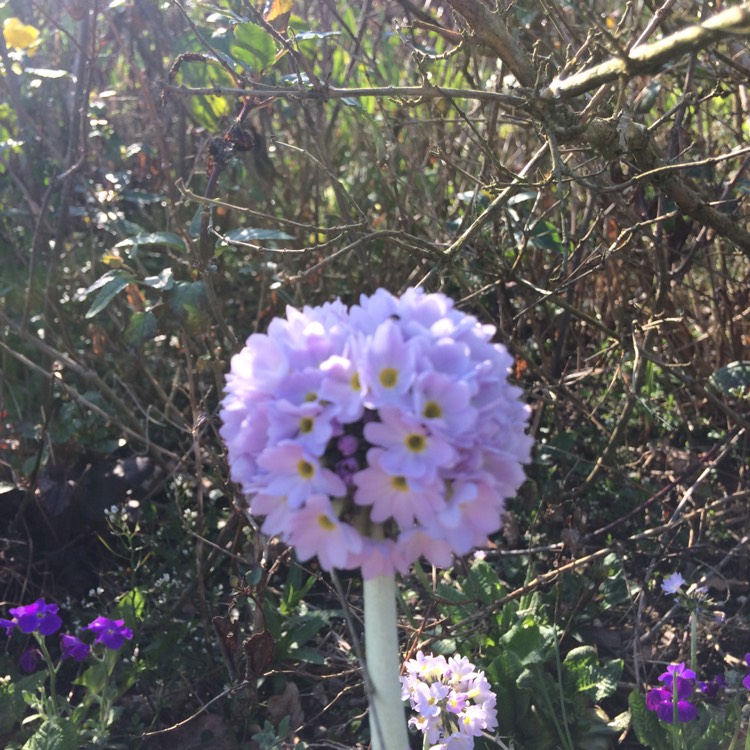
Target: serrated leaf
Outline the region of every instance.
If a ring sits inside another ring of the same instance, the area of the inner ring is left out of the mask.
[[[75,726],[72,722],[58,719],[45,721],[34,733],[23,746],[22,750],[79,750],[78,734]]]
[[[465,582],[465,588],[468,594],[486,604],[490,604],[505,595],[505,590],[493,568],[485,562],[480,560],[474,563],[471,568]]]
[[[263,71],[274,62],[276,55],[276,45],[271,36],[262,28],[252,23],[242,23],[233,28],[233,41],[230,47],[231,53],[240,61],[247,64],[257,71]]]
[[[563,663],[568,673],[573,679],[576,692],[587,695],[597,702],[613,694],[617,688],[617,682],[622,670],[622,661],[610,662],[604,666],[600,665],[597,651],[591,646],[581,646],[571,650],[566,656]]]
[[[231,242],[234,241],[243,242],[247,242],[259,240],[292,240],[292,236],[280,230],[273,229],[251,228],[238,228],[230,231],[223,235],[223,240]]]

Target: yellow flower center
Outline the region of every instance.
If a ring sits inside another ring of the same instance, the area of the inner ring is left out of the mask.
[[[408,484],[404,476],[393,476],[390,482],[394,490],[400,491],[404,491],[408,490]]]
[[[442,417],[443,412],[441,406],[437,402],[433,401],[428,401],[424,406],[423,412],[423,416],[428,419],[436,419]]]
[[[300,476],[306,479],[309,479],[313,477],[315,473],[315,467],[309,462],[305,460],[300,460],[297,465],[297,470]]]
[[[318,523],[322,529],[329,532],[335,530],[336,526],[330,519],[329,517],[321,513],[317,518]]]
[[[392,388],[398,383],[398,371],[394,368],[385,368],[379,372],[379,380],[382,386],[386,388]]]
[[[300,420],[299,426],[299,430],[301,434],[308,434],[313,431],[314,424],[314,420],[309,417],[305,417]]]
[[[425,436],[418,433],[413,433],[408,435],[405,441],[406,447],[411,451],[415,453],[420,453],[426,449],[427,443]]]

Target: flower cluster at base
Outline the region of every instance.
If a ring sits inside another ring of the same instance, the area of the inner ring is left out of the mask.
[[[26,634],[37,634],[41,636],[48,636],[57,632],[62,627],[62,621],[58,614],[58,604],[47,604],[43,599],[39,599],[32,604],[9,609],[12,620],[0,618],[0,627],[4,627],[8,636],[17,629]],[[99,615],[84,628],[95,634],[93,645],[100,644],[111,650],[119,650],[126,640],[132,639],[133,631],[124,625],[124,620],[113,620]],[[91,653],[91,646],[74,635],[62,634],[60,643],[62,659],[70,658],[76,661],[82,661]],[[21,666],[24,671],[32,671],[36,664],[33,651],[27,650],[22,657]]]
[[[496,330],[455,309],[449,297],[409,288],[399,299],[382,289],[348,309],[341,301],[301,309],[287,308],[287,317],[273,319],[266,334],[253,334],[232,361],[221,411],[221,434],[227,445],[232,477],[251,500],[250,514],[266,517],[261,530],[292,545],[301,561],[316,556],[324,569],[361,569],[365,579],[405,571],[422,554],[435,566],[450,566],[453,554],[467,554],[500,528],[505,498],[512,496],[524,479],[522,464],[528,462],[532,440],[524,433],[530,410],[520,399],[521,390],[506,381],[512,358],[503,346],[489,342]]]
[[[401,677],[403,700],[409,700],[411,707],[418,715],[409,719],[409,724],[424,734],[431,750],[471,750],[474,746],[474,739],[497,727],[496,708],[496,699],[482,671],[476,671],[473,665],[464,657],[454,656],[446,660],[444,656],[426,655],[419,651],[416,659],[408,660],[405,665],[406,675]]]

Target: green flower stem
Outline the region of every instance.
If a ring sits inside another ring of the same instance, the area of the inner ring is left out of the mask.
[[[56,681],[58,667],[53,662],[46,645],[45,637],[35,632],[34,636],[39,646],[46,664],[50,678],[50,698],[56,717],[59,717],[59,709],[57,700]]]
[[[408,750],[409,743],[399,677],[400,665],[396,611],[396,586],[394,576],[382,576],[364,581],[364,608],[366,665],[370,683],[370,718],[372,750]]]

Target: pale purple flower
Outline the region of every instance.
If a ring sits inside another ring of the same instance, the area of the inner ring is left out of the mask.
[[[667,594],[672,595],[677,593],[685,582],[684,578],[678,571],[669,576],[665,577],[661,585],[662,590]]]
[[[295,509],[301,508],[312,493],[323,493],[335,496],[342,496],[346,494],[346,488],[342,480],[331,470],[321,466],[317,458],[308,452],[297,442],[288,440],[265,450],[258,458],[258,466],[267,473],[261,477],[261,485],[258,489],[262,488],[270,494],[287,496],[290,508]]]
[[[327,569],[351,567],[350,556],[359,553],[362,547],[361,536],[348,524],[339,520],[331,502],[325,495],[316,494],[309,497],[303,508],[299,509],[290,519],[288,531],[288,541],[294,548],[300,560],[304,561],[316,555],[322,567]]]
[[[399,298],[382,289],[348,309],[339,301],[317,307],[287,308],[286,317],[273,319],[266,334],[250,335],[242,352],[233,357],[220,417],[232,476],[249,498],[249,513],[266,517],[261,529],[293,545],[300,542],[305,559],[317,553],[323,567],[361,567],[366,578],[406,571],[420,555],[439,567],[451,564],[453,554],[467,554],[500,528],[505,498],[513,495],[524,479],[522,464],[529,461],[531,440],[525,433],[529,412],[519,389],[506,381],[512,358],[502,346],[490,343],[495,329],[456,309],[448,296],[409,289]],[[341,534],[345,550],[334,551],[320,545],[332,534]]]
[[[384,449],[376,455],[381,466],[391,474],[427,480],[436,478],[440,469],[448,469],[456,461],[456,452],[448,442],[434,434],[423,424],[392,407],[384,407],[380,412],[381,422],[371,422],[365,426],[364,435],[369,442]]]
[[[427,524],[441,508],[440,496],[443,492],[440,481],[434,480],[425,482],[401,475],[395,475],[388,472],[382,467],[378,458],[384,452],[380,449],[374,448],[368,452],[369,467],[355,474],[354,479],[357,489],[353,498],[357,505],[372,506],[370,517],[374,522],[381,523],[393,518],[403,528],[408,528],[416,521]]]
[[[103,616],[99,616],[88,625],[87,629],[92,631],[95,635],[94,644],[102,643],[106,648],[113,650],[117,650],[122,647],[125,641],[133,638],[133,631],[124,625],[124,619],[112,620]]]
[[[401,677],[402,699],[408,700],[415,715],[409,719],[409,724],[424,734],[430,748],[474,748],[474,738],[497,728],[496,698],[490,689],[483,672],[476,670],[473,664],[463,657],[456,656],[447,661],[444,656],[425,655],[421,650],[415,658],[407,661],[405,665],[405,674]]]

